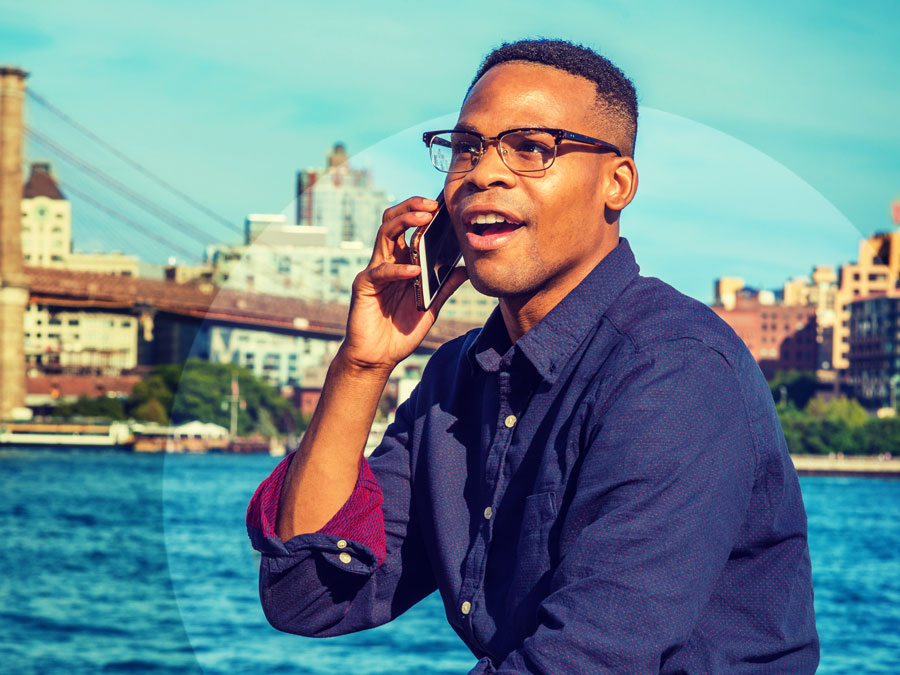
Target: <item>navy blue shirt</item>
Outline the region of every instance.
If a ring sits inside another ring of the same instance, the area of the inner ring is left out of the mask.
[[[474,673],[814,673],[818,660],[806,519],[798,482],[766,382],[744,343],[708,308],[657,279],[641,276],[627,241],[623,239],[576,288],[514,345],[498,311],[482,327],[443,346],[431,359],[416,390],[400,408],[381,445],[369,459],[350,502],[370,504],[354,526],[339,512],[337,526],[282,542],[256,519],[247,518],[252,541],[263,554],[260,582],[264,610],[276,628],[307,635],[329,636],[364,629],[389,621],[435,590],[441,593],[450,624],[478,659]]]

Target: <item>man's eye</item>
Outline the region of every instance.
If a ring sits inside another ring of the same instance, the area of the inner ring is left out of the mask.
[[[472,143],[464,142],[460,142],[452,144],[452,152],[455,154],[473,154],[478,152],[478,147]]]
[[[530,138],[521,138],[523,139],[512,140],[509,144],[513,151],[520,154],[545,154],[552,151],[552,146],[545,142]]]
[[[541,143],[535,142],[525,142],[520,145],[518,151],[525,153],[535,153],[535,154],[548,152],[549,148]]]

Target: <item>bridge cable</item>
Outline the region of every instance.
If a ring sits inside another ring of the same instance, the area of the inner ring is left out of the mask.
[[[56,153],[68,162],[86,172],[96,179],[104,183],[159,219],[204,245],[209,244],[211,237],[206,233],[173,213],[145,198],[127,186],[90,164],[84,161],[38,132],[26,126],[26,134],[31,138]]]
[[[243,236],[243,230],[232,222],[196,200],[158,176],[136,161],[131,159],[109,143],[105,141],[46,100],[29,87],[26,92],[30,98],[104,148],[137,171],[177,196],[198,210],[230,230]]]
[[[149,229],[113,208],[95,199],[84,192],[74,187],[71,183],[65,182],[60,182],[60,186],[69,192],[73,193],[96,208],[129,225],[146,236],[162,244],[168,248],[175,249],[188,259],[196,261],[197,256],[168,239]]]

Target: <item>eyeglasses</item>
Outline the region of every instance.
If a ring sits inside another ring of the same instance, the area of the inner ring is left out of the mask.
[[[538,172],[548,169],[555,161],[559,144],[566,140],[595,146],[622,157],[622,151],[616,146],[601,140],[566,130],[542,128],[518,128],[505,131],[494,137],[486,137],[475,132],[463,130],[442,130],[423,133],[423,141],[429,149],[431,161],[435,168],[446,173],[464,173],[470,171],[484,154],[486,144],[497,141],[501,159],[508,168],[516,172]]]

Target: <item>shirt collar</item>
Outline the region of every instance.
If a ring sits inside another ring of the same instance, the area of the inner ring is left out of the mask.
[[[518,340],[515,346],[534,367],[543,379],[552,383],[588,332],[600,319],[613,301],[638,274],[639,268],[626,238],[620,237],[618,245],[598,263],[594,269],[536,325]],[[487,372],[496,372],[504,359],[512,359],[513,347],[498,307],[492,313],[467,353],[471,364]]]

